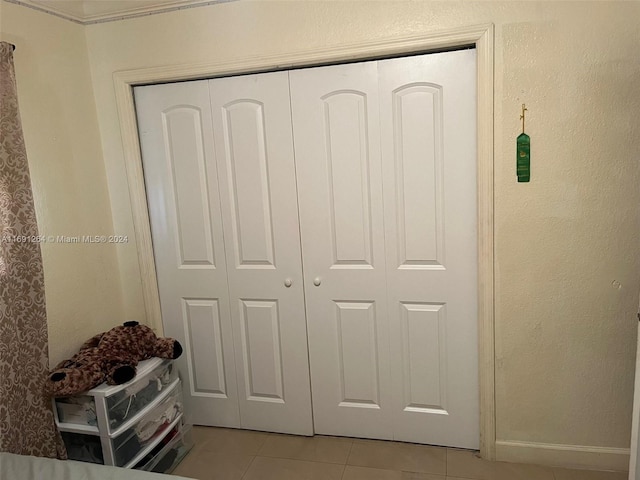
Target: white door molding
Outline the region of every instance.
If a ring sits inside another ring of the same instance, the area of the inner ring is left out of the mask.
[[[495,434],[494,277],[494,179],[493,175],[494,155],[494,25],[488,24],[429,33],[423,35],[401,37],[316,49],[299,50],[279,55],[240,58],[229,62],[177,65],[114,72],[114,85],[123,145],[123,149],[143,291],[147,322],[161,334],[162,323],[148,211],[132,89],[134,85],[168,82],[289,68],[428,52],[434,50],[473,45],[477,48],[477,78],[478,224],[478,320],[480,407],[480,448],[482,457],[491,460],[495,459],[496,438]]]

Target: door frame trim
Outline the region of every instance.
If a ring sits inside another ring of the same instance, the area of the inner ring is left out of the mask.
[[[494,269],[494,24],[484,24],[410,36],[368,41],[318,49],[299,50],[279,55],[246,57],[224,62],[173,65],[118,71],[113,74],[115,93],[131,207],[147,322],[160,334],[163,330],[149,216],[144,181],[133,94],[133,87],[138,85],[209,78],[219,76],[287,69],[333,63],[350,62],[389,56],[397,56],[474,45],[477,53],[477,122],[478,310],[480,427],[480,451],[483,458],[494,460],[496,453],[495,396]]]

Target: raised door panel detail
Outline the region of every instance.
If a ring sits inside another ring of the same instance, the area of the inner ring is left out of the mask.
[[[341,91],[322,96],[324,108],[324,126],[330,194],[329,200],[333,247],[333,268],[373,268],[370,185],[368,149],[367,114],[367,99],[364,93],[352,91]]]
[[[397,198],[398,267],[416,269],[444,269],[444,228],[442,131],[443,125],[442,90],[440,86],[428,84],[409,84],[393,91],[394,129],[394,140]]]
[[[248,400],[284,403],[283,368],[281,353],[280,322],[278,304],[278,300],[260,300],[240,299],[241,323],[241,329],[244,364],[246,394]]]
[[[272,214],[264,112],[263,103],[251,100],[237,100],[224,106],[223,123],[226,156],[233,225],[235,259],[237,268],[275,268],[275,258]]]
[[[446,407],[447,364],[446,349],[446,309],[444,304],[416,303],[400,303],[401,316],[403,368],[404,404],[405,411],[442,414],[447,414]]]
[[[225,370],[220,319],[219,303],[217,299],[182,299],[184,325],[187,341],[186,352],[189,359],[188,363],[192,396],[208,396],[220,398],[226,398]]]
[[[364,408],[379,408],[378,347],[375,306],[374,302],[343,302],[335,301],[338,342],[338,351],[341,393],[339,405]]]
[[[214,251],[212,229],[210,217],[208,193],[206,182],[206,170],[203,139],[201,111],[198,107],[188,106],[177,106],[162,112],[163,134],[167,159],[171,173],[171,178],[175,203],[177,224],[175,229],[177,250],[178,268],[214,268]]]

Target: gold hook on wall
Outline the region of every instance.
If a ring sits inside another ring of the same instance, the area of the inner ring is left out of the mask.
[[[522,133],[526,132],[525,131],[525,113],[528,109],[526,108],[525,104],[522,104],[522,112],[520,116],[520,118],[522,121]]]

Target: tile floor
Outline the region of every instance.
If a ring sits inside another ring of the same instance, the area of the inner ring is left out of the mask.
[[[201,480],[467,480],[627,480],[627,473],[573,470],[530,465],[490,462],[480,459],[471,451],[393,442],[319,436],[304,437],[209,427],[193,427],[193,437],[195,445],[173,474]]]

